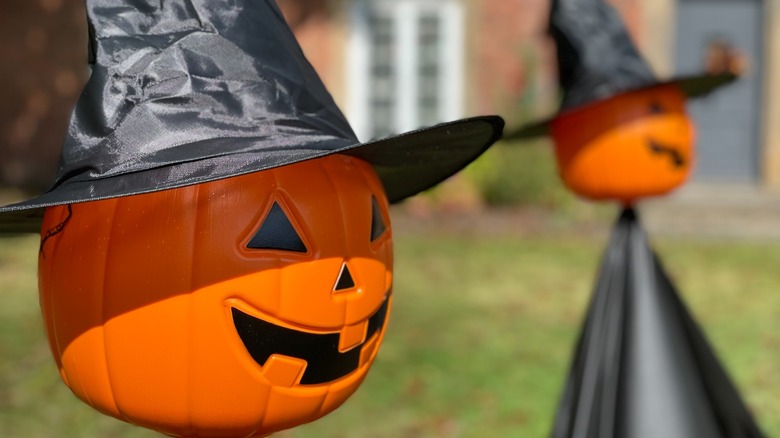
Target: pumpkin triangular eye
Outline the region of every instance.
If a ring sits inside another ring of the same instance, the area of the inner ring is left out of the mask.
[[[386,229],[386,227],[382,217],[382,213],[376,198],[372,196],[372,211],[371,234],[371,242],[372,242],[379,238],[383,233]]]
[[[278,203],[274,202],[273,206],[262,224],[247,245],[248,248],[257,249],[268,249],[281,250],[305,253],[307,249],[305,245],[288,218]]]

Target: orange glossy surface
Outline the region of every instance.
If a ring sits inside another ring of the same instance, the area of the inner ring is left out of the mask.
[[[375,356],[385,327],[365,339],[367,321],[389,296],[392,280],[392,240],[387,204],[380,182],[369,165],[352,157],[332,156],[275,169],[173,190],[72,205],[72,214],[61,232],[44,241],[39,263],[40,298],[51,347],[65,381],[76,395],[103,413],[174,436],[203,437],[245,437],[262,435],[313,420],[335,409],[358,388]],[[358,369],[331,382],[304,385],[299,382],[308,364],[299,358],[275,354],[261,366],[254,360],[238,335],[231,312],[234,308],[259,319],[300,332],[320,334],[340,333],[339,352],[362,347]],[[247,244],[267,216],[274,202],[280,205],[308,249],[307,253],[247,248]],[[377,199],[387,230],[371,243],[372,197]],[[67,206],[47,208],[42,231],[50,230],[68,217]],[[335,292],[334,286],[345,261],[355,282],[354,288]]]
[[[595,200],[610,199],[629,204],[638,199],[667,193],[682,184],[687,178],[693,165],[694,155],[694,127],[685,111],[685,97],[674,85],[645,89],[624,94],[561,114],[550,123],[560,175],[567,187],[579,195]]]

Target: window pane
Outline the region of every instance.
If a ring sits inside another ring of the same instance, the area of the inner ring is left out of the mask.
[[[418,87],[417,105],[419,109],[420,125],[431,125],[439,122],[439,113],[440,99],[439,93],[441,46],[441,25],[439,15],[431,13],[420,15],[418,23],[419,28],[418,39],[418,69],[417,73]]]
[[[384,137],[394,133],[394,116],[396,103],[394,91],[396,87],[396,69],[394,64],[396,44],[392,19],[383,9],[373,9],[369,21],[369,27],[371,35],[370,66],[370,116],[373,138]]]

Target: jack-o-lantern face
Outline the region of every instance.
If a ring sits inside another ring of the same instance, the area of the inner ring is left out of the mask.
[[[550,127],[555,146],[557,161],[561,177],[566,185],[577,194],[593,199],[615,199],[628,204],[639,198],[662,194],[676,188],[686,180],[692,166],[694,134],[693,126],[685,111],[685,97],[679,89],[671,85],[640,90],[623,94],[561,114],[552,121]]]
[[[391,300],[392,248],[387,202],[381,184],[369,165],[352,157],[332,156],[185,188],[47,209],[43,224],[39,272],[41,302],[49,340],[64,380],[77,396],[104,413],[174,436],[247,436],[263,435],[321,417],[337,407],[358,388],[373,361],[383,335]]]

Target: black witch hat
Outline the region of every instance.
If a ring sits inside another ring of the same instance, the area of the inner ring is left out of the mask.
[[[674,84],[688,97],[700,97],[737,78],[735,72],[710,73],[659,80],[635,46],[618,12],[603,0],[552,0],[549,23],[549,32],[556,44],[559,78],[559,83],[563,93],[562,100],[558,113],[570,110],[624,93],[654,87]],[[557,115],[532,123],[504,136],[508,139],[531,138],[546,135],[549,123]]]
[[[0,231],[38,231],[43,207],[159,191],[259,171],[332,154],[346,154],[363,159],[374,166],[392,203],[431,187],[465,167],[500,137],[504,121],[497,115],[465,119],[361,144],[299,47],[274,0],[234,0],[222,2],[203,0],[87,0],[92,74],[72,116],[54,184],[44,195],[0,208]]]
[[[632,210],[625,210],[613,230],[611,239],[603,261],[594,296],[586,319],[556,418],[552,438],[600,438],[621,437],[644,438],[668,437],[759,438],[763,436],[717,358],[652,251]]]

